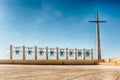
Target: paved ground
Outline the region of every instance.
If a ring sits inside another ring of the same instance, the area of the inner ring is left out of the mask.
[[[106,66],[86,65],[88,66],[84,65],[80,66],[82,65],[0,65],[0,80],[120,80],[120,67]]]

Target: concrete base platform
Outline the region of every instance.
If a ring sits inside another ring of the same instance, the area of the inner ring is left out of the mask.
[[[120,80],[120,67],[116,66],[108,66],[92,65],[46,65],[48,66],[44,65],[16,65],[0,64],[0,80]]]
[[[98,64],[98,60],[0,60],[0,64],[34,64],[47,65],[93,65]]]

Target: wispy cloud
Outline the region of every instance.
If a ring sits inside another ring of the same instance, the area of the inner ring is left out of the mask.
[[[39,12],[38,16],[44,19],[44,21],[48,21],[49,19],[49,21],[59,19],[62,17],[62,12],[58,9],[55,8],[53,4],[49,4],[42,2],[41,9]]]

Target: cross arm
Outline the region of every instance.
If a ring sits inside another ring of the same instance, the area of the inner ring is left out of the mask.
[[[100,23],[106,22],[108,21],[97,21]]]
[[[95,23],[98,21],[89,21],[87,22]]]
[[[108,22],[106,21],[89,21],[88,22],[95,23],[99,23]]]

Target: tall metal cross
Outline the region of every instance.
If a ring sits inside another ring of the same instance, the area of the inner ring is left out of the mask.
[[[101,54],[100,41],[100,36],[99,23],[107,22],[108,21],[99,20],[98,10],[96,13],[96,20],[90,21],[88,22],[95,23],[96,23],[96,37],[97,47],[96,45],[97,48],[98,60],[101,60]]]

